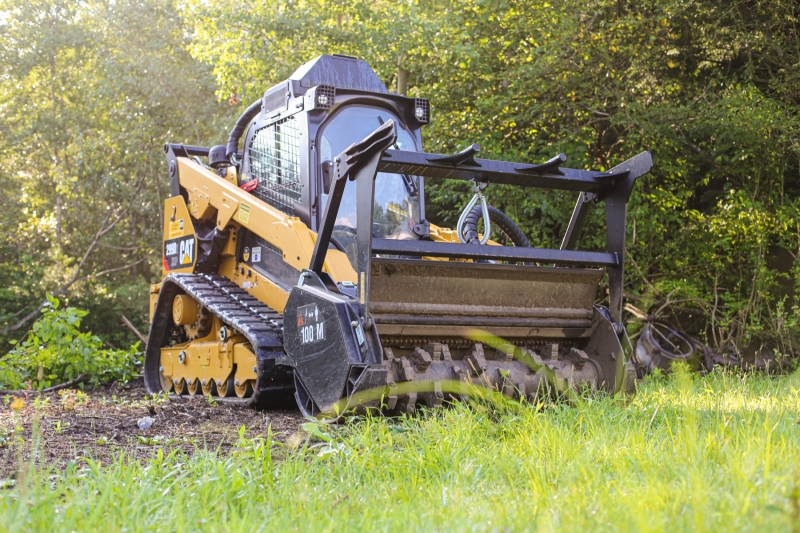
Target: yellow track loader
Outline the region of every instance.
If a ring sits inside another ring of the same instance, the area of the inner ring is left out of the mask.
[[[420,130],[430,119],[429,101],[390,93],[366,62],[342,55],[324,55],[302,66],[289,79],[267,90],[237,121],[226,144],[209,148],[174,144],[164,146],[172,194],[165,202],[163,226],[163,280],[150,291],[151,323],[143,372],[148,392],[218,396],[220,400],[263,406],[293,396],[303,414],[313,416],[351,408],[376,408],[391,412],[413,412],[418,405],[437,407],[478,389],[518,397],[586,388],[614,393],[632,387],[634,376],[629,343],[621,317],[627,203],[636,179],[651,170],[651,155],[645,151],[605,173],[565,168],[563,154],[536,165],[481,159],[476,144],[455,155],[425,153]],[[559,249],[533,248],[509,217],[487,204],[484,192],[492,183],[572,191],[579,197]],[[426,221],[425,180],[467,180],[475,191],[455,230],[438,227]],[[575,250],[588,209],[597,202],[605,206],[606,251]],[[609,307],[595,305],[599,286],[607,275]],[[513,246],[488,241],[491,226],[501,230]]]

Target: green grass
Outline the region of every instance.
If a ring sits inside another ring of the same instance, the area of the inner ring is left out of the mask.
[[[366,418],[344,426],[315,429],[331,442],[306,441],[293,450],[264,440],[243,440],[226,456],[201,451],[190,458],[168,452],[149,462],[120,460],[108,466],[79,461],[64,474],[24,467],[16,486],[3,492],[0,528],[9,531],[156,531],[534,531],[800,531],[800,375],[776,378],[736,373],[715,373],[700,379],[680,370],[670,378],[645,382],[635,398],[627,402],[607,397],[581,398],[571,405],[550,403],[538,407],[463,405],[411,419]]]

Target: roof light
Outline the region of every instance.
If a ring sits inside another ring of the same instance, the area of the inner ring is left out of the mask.
[[[329,109],[333,107],[335,100],[335,87],[327,85],[319,85],[314,88],[314,95],[313,99],[314,107],[318,109]]]
[[[420,123],[425,124],[429,123],[430,117],[430,107],[429,100],[420,98],[415,98],[414,105],[414,116]]]

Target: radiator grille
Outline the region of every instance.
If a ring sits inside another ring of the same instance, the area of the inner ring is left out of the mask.
[[[294,215],[294,202],[301,199],[299,151],[299,129],[295,116],[287,118],[258,130],[255,134],[249,150],[249,179],[258,179],[258,185],[251,193],[287,214]]]

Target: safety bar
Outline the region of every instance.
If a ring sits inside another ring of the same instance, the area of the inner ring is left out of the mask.
[[[199,156],[202,157],[208,156],[210,148],[204,147],[171,143],[167,143],[164,148],[165,153],[167,153],[171,150],[175,152],[177,157]]]
[[[420,257],[426,256],[435,257],[486,260],[519,261],[549,263],[560,265],[582,265],[608,267],[619,265],[619,259],[616,253],[517,247],[449,243],[415,240],[400,240],[377,238],[372,238],[372,253],[380,255],[394,255]]]
[[[532,165],[493,160],[472,158],[455,162],[452,157],[422,152],[401,151],[389,149],[384,152],[378,166],[378,172],[412,175],[443,179],[451,179],[490,183],[503,184],[571,191],[600,193],[611,189],[618,180],[626,178],[630,172],[625,169],[618,169],[612,172],[602,172],[565,168],[558,166],[567,158],[561,154],[542,164]],[[471,145],[472,153],[477,153],[480,148],[476,145]]]

